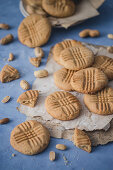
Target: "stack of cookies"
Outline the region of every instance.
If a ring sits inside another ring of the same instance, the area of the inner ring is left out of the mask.
[[[85,94],[84,95],[84,102],[86,106],[89,110],[90,111],[96,114],[105,115],[113,114],[113,90],[110,86],[109,88],[108,85],[109,80],[113,80],[113,59],[110,58],[106,56],[94,56],[93,52],[79,42],[75,40],[65,40],[53,46],[53,57],[55,61],[59,64],[63,66],[63,68],[59,70],[54,73],[54,82],[56,86],[60,89],[65,91],[58,91],[52,94],[46,98],[45,104],[47,112],[53,116],[55,118],[61,120],[69,120],[74,119],[78,116],[79,116],[81,108],[81,105],[77,98],[68,92],[63,92],[66,91],[74,91]]]
[[[36,14],[44,15],[45,16],[49,16],[47,15],[51,16],[61,18],[72,16],[75,12],[76,10],[76,6],[73,0],[37,0],[39,1],[31,0],[23,0],[23,4],[25,9],[28,13],[30,15],[35,13]]]

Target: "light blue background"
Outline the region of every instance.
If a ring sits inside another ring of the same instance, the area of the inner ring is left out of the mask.
[[[17,125],[24,121],[25,121],[25,116],[16,110],[16,108],[18,105],[16,101],[18,97],[23,91],[20,87],[19,83],[21,79],[25,79],[31,84],[32,84],[35,79],[33,73],[36,68],[32,66],[29,62],[28,58],[34,56],[34,50],[22,45],[18,40],[17,33],[17,29],[19,25],[23,18],[23,17],[19,10],[19,0],[0,0],[0,22],[7,23],[12,26],[10,30],[0,30],[0,38],[4,37],[6,34],[11,33],[14,35],[15,39],[13,43],[4,46],[0,46],[0,69],[6,64],[8,64],[7,59],[10,52],[14,53],[15,57],[14,61],[10,62],[10,64],[18,69],[21,75],[20,79],[4,84],[0,83],[0,101],[1,101],[3,97],[8,95],[11,96],[11,102],[4,104],[0,102],[0,118],[9,117],[11,121],[5,125],[0,125],[0,170],[45,170],[64,170],[68,169],[73,170],[113,170],[113,143],[108,144],[104,146],[100,146],[93,148],[92,153],[89,154],[77,148],[70,142],[66,140],[60,139],[56,139],[52,138],[49,147],[44,152],[38,155],[34,156],[29,156],[23,155],[13,149],[10,145],[10,134],[13,128]],[[90,19],[83,23],[77,26],[72,27],[67,30],[63,29],[53,29],[51,37],[47,45],[46,44],[43,48],[45,52],[45,57],[40,68],[43,68],[47,59],[48,53],[51,46],[60,41],[66,38],[71,38],[90,43],[102,45],[113,45],[113,40],[108,39],[107,36],[108,33],[113,33],[113,0],[107,0],[102,6],[99,10],[101,15],[97,17]],[[78,35],[79,32],[86,28],[98,29],[101,33],[101,37],[97,38],[92,39],[92,38],[81,39]],[[58,143],[63,143],[67,145],[68,149],[62,152],[55,149],[55,145]],[[57,155],[56,161],[52,162],[49,161],[49,151],[54,150]],[[62,155],[64,153],[69,162],[68,165],[65,165]],[[16,157],[11,157],[12,153],[16,154]]]

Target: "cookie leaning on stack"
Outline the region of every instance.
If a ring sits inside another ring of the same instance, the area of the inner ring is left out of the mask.
[[[18,29],[18,38],[22,44],[26,45],[27,46],[32,48],[35,47],[43,45],[48,41],[51,34],[51,25],[48,19],[40,15],[34,14],[33,14],[29,16],[24,19],[21,23]]]
[[[63,50],[60,54],[60,63],[62,63],[62,65],[66,68],[70,70],[74,70],[76,71],[80,70],[84,68],[90,67],[93,64],[94,60],[94,56],[92,51],[85,47],[80,46],[76,46],[76,47],[67,48]]]
[[[81,42],[74,40],[64,40],[64,41],[57,43],[53,48],[53,58],[57,63],[62,65],[62,63],[60,63],[60,53],[65,49],[70,47],[83,46],[81,43]]]
[[[74,73],[71,79],[71,85],[74,90],[79,92],[82,93],[94,93],[102,89],[107,86],[108,82],[107,76],[99,69],[91,67],[89,68],[88,68],[78,71]]]

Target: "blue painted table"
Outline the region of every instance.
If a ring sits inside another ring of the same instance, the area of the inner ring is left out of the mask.
[[[17,125],[24,121],[25,121],[25,116],[16,110],[17,105],[16,101],[18,97],[23,91],[20,87],[19,83],[21,79],[26,79],[31,85],[35,79],[33,75],[34,70],[36,70],[28,61],[29,56],[33,57],[34,55],[33,49],[23,46],[18,40],[17,33],[17,29],[19,25],[23,18],[19,10],[19,0],[0,0],[0,22],[5,22],[12,26],[10,30],[0,30],[0,38],[4,37],[6,34],[11,33],[13,34],[15,38],[14,42],[8,45],[4,46],[0,46],[0,69],[6,64],[8,64],[7,59],[10,52],[14,53],[16,59],[12,62],[9,63],[18,69],[21,75],[20,79],[4,84],[0,83],[0,101],[3,97],[7,95],[11,96],[11,102],[4,104],[0,102],[0,118],[9,117],[11,121],[8,124],[0,126],[0,170],[36,170],[40,170],[44,169],[49,170],[49,169],[54,170],[58,170],[56,169],[62,170],[66,169],[75,170],[113,170],[113,143],[108,144],[104,146],[100,146],[93,148],[92,152],[93,153],[89,154],[77,148],[70,142],[66,140],[60,139],[56,139],[52,138],[49,146],[44,152],[38,155],[34,156],[27,156],[20,153],[14,150],[10,145],[10,134],[13,128]],[[83,23],[77,26],[72,27],[67,30],[63,29],[53,29],[51,37],[47,45],[43,46],[45,53],[45,57],[40,68],[43,68],[46,62],[49,50],[51,46],[60,41],[66,38],[71,38],[90,43],[101,45],[113,45],[113,40],[108,39],[107,36],[108,33],[113,33],[113,0],[108,0],[100,7],[99,11],[101,15],[94,18],[90,19]],[[89,28],[96,29],[100,30],[101,34],[100,38],[93,38],[81,39],[78,35],[79,32],[85,28]],[[62,152],[55,149],[55,145],[58,143],[62,143],[66,144],[68,148],[66,151]],[[57,160],[53,162],[49,162],[49,151],[55,150],[57,156]],[[65,166],[62,153],[65,155],[69,162]],[[12,153],[16,154],[16,157],[11,157]]]

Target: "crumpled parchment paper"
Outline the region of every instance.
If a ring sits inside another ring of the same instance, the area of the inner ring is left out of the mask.
[[[46,96],[53,92],[57,90],[60,90],[54,85],[53,76],[53,72],[54,72],[62,67],[53,61],[52,56],[52,52],[51,52],[47,62],[46,68],[49,72],[49,76],[41,79],[37,78],[33,84],[32,89],[37,89],[41,91],[40,94],[39,99],[36,106],[34,108],[30,108],[26,106],[21,105],[19,109],[22,113],[26,114],[28,120],[34,119],[37,120],[46,126],[49,130],[52,137],[58,138],[62,138],[67,139],[72,141],[73,132],[75,127],[86,130],[92,142],[92,145],[95,146],[99,144],[105,144],[111,141],[113,141],[113,115],[105,116],[96,115],[96,114],[89,112],[87,108],[84,105],[83,100],[82,102],[83,94],[82,94],[75,92],[71,92],[78,97],[82,104],[83,105],[82,110],[81,116],[74,120],[70,121],[63,121],[57,120],[51,117],[46,111],[44,105],[44,103]],[[83,44],[85,45],[93,51],[95,55],[106,55],[112,58],[113,58],[113,54],[108,53],[106,49],[106,47],[97,46],[84,43]],[[109,86],[113,87],[113,81],[109,81]],[[100,130],[103,129],[105,130]]]
[[[112,119],[113,117],[113,115],[104,116],[92,113],[86,107],[83,101],[83,94],[79,93],[75,91],[71,92],[74,95],[78,98],[82,106],[82,108],[81,113],[79,117],[73,120],[67,121],[63,121],[55,119],[49,114],[47,112],[45,108],[45,100],[47,96],[56,91],[57,91],[61,90],[55,86],[53,76],[54,72],[55,72],[61,68],[63,67],[59,65],[53,60],[52,54],[51,52],[47,63],[45,69],[48,70],[49,74],[49,76],[44,78],[37,78],[33,84],[32,89],[36,89],[40,91],[40,92],[37,104],[34,108],[32,108],[22,105],[20,107],[20,111],[28,116],[32,117],[36,116],[41,117],[45,121],[51,121],[51,123],[56,124],[58,124],[64,128],[68,130],[69,129],[74,129],[75,127],[80,129],[83,130],[90,131],[104,129]],[[109,53],[108,53],[106,49],[102,47],[99,48],[92,46],[85,45],[87,46],[95,53],[93,54],[104,55],[102,54],[109,56],[109,57],[113,57],[113,55]],[[108,84],[112,84],[110,85],[113,86],[113,82],[112,81]]]

